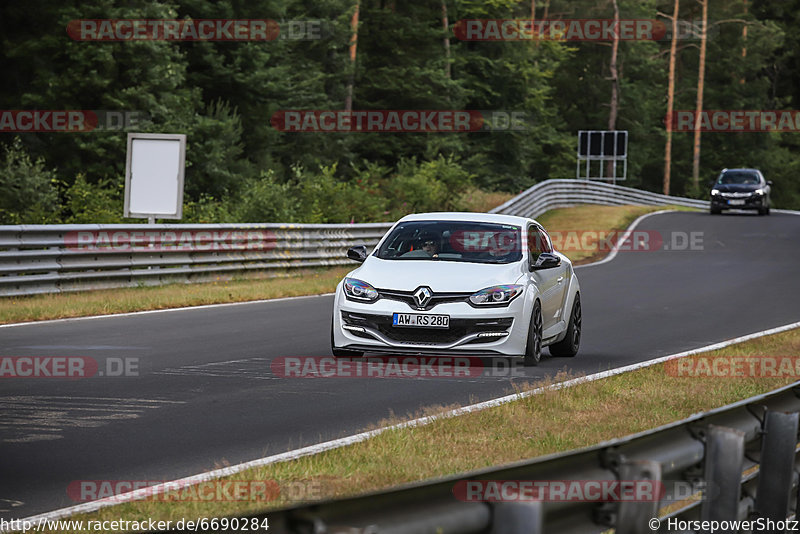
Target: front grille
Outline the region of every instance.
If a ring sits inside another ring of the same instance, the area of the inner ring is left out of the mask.
[[[426,306],[421,308],[417,306],[416,302],[413,297],[413,291],[405,291],[378,289],[378,292],[381,298],[402,302],[406,304],[411,308],[415,310],[422,310],[426,311],[431,309],[440,304],[451,302],[465,302],[474,293],[434,293]]]
[[[434,329],[401,327],[400,328],[392,326],[392,316],[358,313],[342,312],[342,318],[345,324],[357,326],[362,326],[378,331],[384,336],[396,342],[420,344],[446,344],[454,342],[470,334],[484,332],[501,332],[510,330],[514,318],[480,319],[450,319],[450,329]],[[495,341],[500,338],[492,337],[476,339],[473,343],[486,343]],[[356,335],[371,338],[372,336],[367,333],[350,332]]]

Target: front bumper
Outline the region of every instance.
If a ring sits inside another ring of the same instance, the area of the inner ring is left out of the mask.
[[[512,301],[508,307],[483,309],[475,308],[464,302],[445,302],[423,312],[397,300],[381,299],[371,305],[347,300],[341,293],[337,291],[333,319],[334,343],[337,347],[363,351],[415,353],[457,352],[467,354],[485,354],[520,355],[524,353],[527,333],[528,322],[524,320],[524,294]],[[398,327],[392,325],[392,313],[420,313],[443,314],[450,316],[450,327],[446,329]]]
[[[768,204],[766,195],[752,195],[748,197],[725,197],[718,195],[711,197],[711,207],[717,209],[760,209],[768,206]]]

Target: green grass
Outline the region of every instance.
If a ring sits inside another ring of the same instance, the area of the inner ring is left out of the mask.
[[[408,483],[509,463],[590,445],[642,431],[772,390],[793,382],[795,378],[697,378],[675,377],[661,364],[560,390],[551,390],[500,406],[456,417],[440,418],[425,426],[389,430],[363,442],[318,454],[243,472],[229,479],[244,481],[275,481],[281,487],[305,488],[317,499],[346,497]],[[282,497],[270,502],[162,502],[147,500],[128,503],[77,516],[72,519],[172,519],[210,517],[252,513],[295,503]],[[727,356],[800,355],[800,330],[796,329],[705,354],[701,357]],[[549,382],[521,385],[519,391],[574,377],[562,373]],[[409,417],[439,413],[452,407],[433,406]],[[398,418],[380,423],[386,425],[402,421]]]
[[[357,264],[336,268],[284,272],[281,277],[236,279],[222,277],[216,282],[192,284],[175,284],[153,287],[127,288],[14,297],[0,297],[0,324],[171,308],[318,294],[332,292],[339,280]],[[550,231],[600,231],[623,230],[639,215],[665,208],[638,206],[608,206],[587,205],[550,211],[537,218]],[[603,257],[606,253],[590,247],[586,250],[566,251],[566,255],[578,264],[594,261]],[[476,209],[497,203],[503,199],[502,195],[482,193],[473,199]]]

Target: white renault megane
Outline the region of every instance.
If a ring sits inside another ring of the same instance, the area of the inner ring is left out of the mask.
[[[335,356],[361,356],[365,352],[523,356],[527,365],[538,365],[544,345],[554,356],[574,356],[578,352],[581,334],[581,311],[579,283],[569,259],[554,250],[547,232],[534,220],[515,216],[471,213],[426,213],[406,216],[395,224],[368,256],[365,246],[349,248],[347,257],[363,263],[338,284],[335,295],[331,337],[332,351]]]

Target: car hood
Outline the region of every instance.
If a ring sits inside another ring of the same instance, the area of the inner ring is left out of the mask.
[[[718,184],[713,186],[713,189],[717,189],[721,192],[751,192],[756,190],[760,188],[761,186],[757,184]]]
[[[405,291],[412,291],[423,285],[430,287],[433,292],[472,292],[495,285],[515,283],[523,273],[524,261],[507,264],[487,264],[426,260],[383,260],[370,255],[362,266],[352,272],[350,276],[369,283],[376,288]]]

